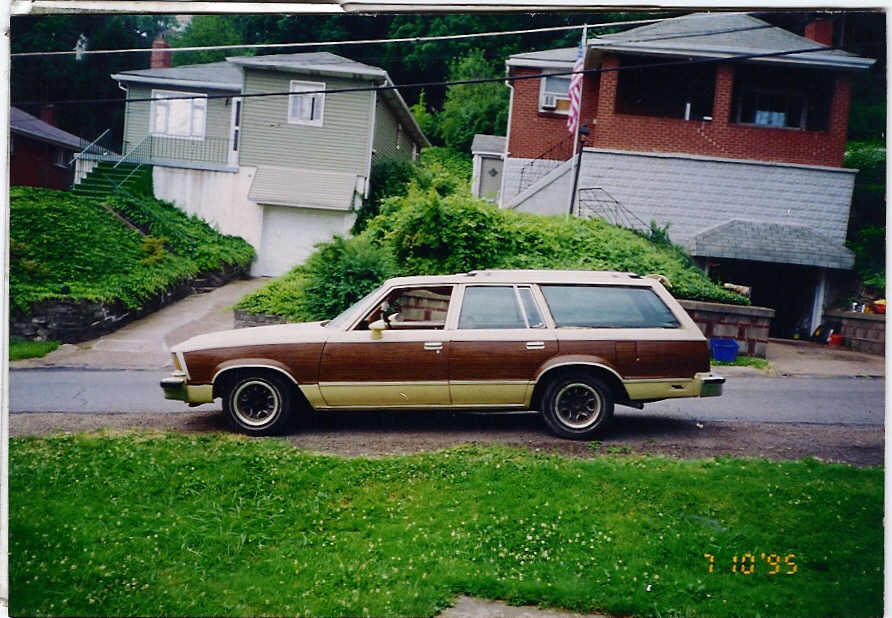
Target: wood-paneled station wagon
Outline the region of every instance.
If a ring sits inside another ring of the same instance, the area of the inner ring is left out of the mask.
[[[405,409],[540,410],[553,433],[566,438],[588,439],[611,420],[615,402],[641,408],[643,404],[668,398],[719,396],[725,379],[710,373],[708,344],[698,327],[658,280],[629,273],[578,271],[478,271],[454,275],[393,278],[330,321],[279,325],[211,333],[193,338],[173,347],[175,372],[161,383],[166,397],[194,404],[207,403],[220,396],[232,427],[249,434],[264,435],[282,431],[292,415],[300,412],[369,409]]]

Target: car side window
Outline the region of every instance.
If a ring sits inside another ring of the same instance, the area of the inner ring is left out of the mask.
[[[557,327],[610,328],[678,328],[680,324],[671,311],[650,288],[644,287],[565,285],[540,285],[554,320]]]
[[[529,328],[545,328],[546,325],[535,302],[530,288],[523,286],[516,287]]]
[[[356,326],[356,330],[368,330],[371,323],[381,318],[388,322],[388,327],[395,330],[422,329],[444,330],[453,286],[424,286],[399,288],[392,291]]]
[[[470,286],[465,289],[458,329],[499,329],[526,328],[526,323],[520,308],[514,286]]]

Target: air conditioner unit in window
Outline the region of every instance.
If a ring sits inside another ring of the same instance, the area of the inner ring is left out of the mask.
[[[555,109],[557,105],[557,99],[555,95],[551,94],[545,94],[543,98],[542,107],[544,109]]]

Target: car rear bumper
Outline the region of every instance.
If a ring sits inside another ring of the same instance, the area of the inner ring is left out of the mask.
[[[208,403],[213,402],[213,390],[212,385],[188,385],[186,381],[186,375],[180,372],[176,372],[161,380],[160,385],[164,393],[165,399],[179,400],[192,404]]]
[[[726,380],[724,377],[708,372],[710,373],[699,373],[695,375],[696,391],[699,397],[708,397],[721,396],[723,392],[723,386]]]

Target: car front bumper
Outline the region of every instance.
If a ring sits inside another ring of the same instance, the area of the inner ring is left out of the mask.
[[[726,380],[724,377],[708,372],[710,373],[699,373],[695,375],[696,390],[699,397],[708,397],[721,396],[723,392],[723,386]]]
[[[165,399],[180,400],[190,404],[196,404],[209,403],[213,402],[213,389],[212,385],[188,385],[185,374],[181,372],[174,372],[169,376],[161,380],[160,385],[164,393]]]

